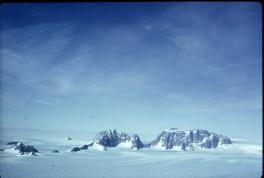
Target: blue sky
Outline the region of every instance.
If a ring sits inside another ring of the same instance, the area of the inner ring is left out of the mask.
[[[1,9],[2,18],[1,25],[1,126],[5,128],[25,128],[71,130],[100,130],[108,128],[116,128],[124,131],[142,133],[158,133],[165,128],[176,127],[185,129],[204,128],[233,137],[256,138],[261,138],[262,128],[262,90],[261,85],[262,65],[261,6],[257,3],[186,3],[92,3],[44,4],[40,3],[32,4],[2,4]]]

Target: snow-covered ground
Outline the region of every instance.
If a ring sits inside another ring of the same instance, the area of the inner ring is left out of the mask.
[[[232,139],[233,144],[222,146],[216,149],[200,149],[196,148],[196,151],[189,151],[183,152],[173,148],[171,151],[155,148],[146,148],[139,150],[133,150],[129,149],[129,142],[114,148],[108,148],[107,151],[101,151],[94,149],[83,150],[79,152],[69,152],[73,147],[88,144],[97,132],[81,132],[26,130],[12,129],[1,130],[1,148],[6,148],[5,143],[12,141],[17,141],[32,145],[40,151],[38,156],[22,156],[11,150],[0,151],[0,174],[1,178],[86,178],[106,178],[110,177],[115,178],[132,178],[136,177],[143,178],[203,178],[259,178],[262,174],[262,145],[261,141],[252,141],[240,139]],[[143,141],[150,139],[149,135],[138,134]],[[60,153],[52,153],[53,150],[59,150]],[[67,140],[68,135],[73,140]],[[156,138],[153,135],[152,139]]]

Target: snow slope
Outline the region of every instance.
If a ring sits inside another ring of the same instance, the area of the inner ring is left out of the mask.
[[[132,178],[136,177],[149,178],[158,178],[162,177],[177,178],[191,178],[195,177],[202,178],[218,178],[222,177],[229,178],[260,178],[262,171],[262,166],[261,142],[252,142],[245,140],[232,140],[233,144],[229,147],[220,147],[216,149],[203,149],[183,152],[176,149],[166,150],[147,148],[139,150],[132,150],[126,147],[130,146],[128,142],[116,148],[110,148],[105,151],[98,151],[98,149],[89,149],[73,153],[68,151],[74,146],[80,146],[89,143],[94,134],[86,133],[84,138],[83,133],[59,132],[50,133],[30,131],[16,131],[9,133],[5,133],[1,140],[1,147],[5,147],[4,144],[9,141],[20,141],[34,146],[40,151],[39,156],[18,156],[14,153],[6,151],[0,153],[0,177],[5,178],[72,178],[72,177],[79,178],[91,177],[96,178]],[[73,140],[65,140],[65,136],[70,136]],[[55,149],[59,150],[61,153],[51,153]]]

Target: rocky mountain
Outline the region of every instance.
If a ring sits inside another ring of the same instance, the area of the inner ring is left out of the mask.
[[[162,131],[156,138],[156,139],[149,143],[143,144],[141,140],[137,134],[130,136],[123,132],[119,132],[116,130],[111,130],[111,129],[99,132],[92,141],[82,146],[72,148],[70,152],[76,152],[84,150],[95,150],[106,151],[108,147],[124,147],[138,150],[142,148],[156,148],[169,150],[171,149],[184,151],[189,150],[193,150],[203,148],[209,149],[216,148],[224,144],[230,144],[233,142],[226,136],[220,135],[209,131],[200,129],[188,130],[180,130],[176,128],[172,128],[167,130]],[[18,151],[22,155],[26,154],[29,155],[36,155],[39,151],[31,145],[26,145],[20,142],[13,142],[15,141],[6,143],[7,149],[0,149],[0,151]],[[59,150],[53,150],[52,153],[59,153]]]
[[[28,145],[22,144],[24,143],[16,142],[8,142],[7,145],[11,145],[12,147],[12,149],[17,150],[20,154],[21,155],[27,154],[31,155],[35,155],[36,156],[39,151],[35,148],[33,147],[35,146]]]
[[[95,137],[94,142],[104,146],[107,147],[115,147],[119,145],[119,144],[123,144],[124,146],[124,143],[130,147],[132,149],[139,149],[143,148],[143,144],[140,139],[138,135],[135,134],[135,135],[130,136],[127,134],[123,132],[118,132],[118,131],[114,129],[114,130],[109,129],[109,130],[99,132]]]
[[[130,148],[133,148],[140,149],[144,147],[144,146],[138,135],[134,134],[135,135],[132,135],[131,139],[132,147]]]
[[[93,141],[87,145],[83,145],[82,147],[74,147],[70,152],[75,152],[88,149],[95,149],[103,151],[107,151],[107,147],[124,147],[138,150],[142,148],[159,148],[168,150],[173,149],[185,151],[188,150],[194,150],[197,148],[205,148],[209,149],[218,147],[219,145],[226,144],[231,144],[232,142],[228,137],[204,130],[200,129],[190,130],[179,130],[176,128],[172,128],[167,130],[162,131],[156,138],[156,139],[151,142],[147,144],[143,144],[138,135],[135,134],[131,136],[123,132],[119,132],[116,130],[111,130],[111,129],[99,132],[95,137]]]
[[[232,144],[231,140],[227,137],[222,135],[215,134],[215,133],[204,130],[197,129],[193,130],[179,130],[176,128],[172,128],[167,130],[163,131],[158,135],[156,139],[149,144],[150,147],[157,147],[167,149],[173,149],[177,148],[177,149],[185,151],[186,150],[193,150],[197,146],[203,148],[215,148],[223,144]]]

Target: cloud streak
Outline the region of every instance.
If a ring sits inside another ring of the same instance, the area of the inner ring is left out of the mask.
[[[28,114],[40,121],[47,116],[46,112],[55,109],[54,116],[49,116],[48,120],[62,118],[71,123],[70,115],[76,114],[80,121],[85,123],[87,112],[100,114],[110,125],[113,119],[117,123],[124,118],[127,124],[134,123],[134,118],[142,114],[142,125],[150,123],[152,118],[159,118],[160,124],[164,118],[167,123],[176,123],[177,118],[181,118],[182,123],[193,125],[194,118],[190,113],[195,113],[198,120],[203,118],[212,126],[219,129],[211,120],[212,115],[221,115],[225,118],[235,118],[247,119],[250,114],[257,118],[261,111],[261,40],[261,16],[259,5],[242,3],[233,5],[208,3],[173,3],[173,6],[160,5],[151,7],[150,15],[144,11],[148,8],[141,5],[135,5],[136,9],[129,11],[124,11],[114,6],[106,10],[105,14],[101,13],[103,7],[74,6],[80,11],[76,14],[63,5],[59,10],[62,14],[58,17],[54,16],[55,10],[48,5],[37,15],[36,7],[32,8],[27,15],[20,15],[21,22],[16,25],[14,18],[8,17],[4,18],[1,40],[2,73],[3,103],[13,103],[12,108],[17,109],[18,114],[11,113],[7,108],[4,112],[4,116],[16,120],[19,114]],[[4,14],[8,14],[19,8],[9,5],[4,7]],[[32,6],[22,6],[18,13]],[[120,14],[127,17],[127,21],[119,19]],[[99,123],[95,121],[92,125],[97,128]],[[57,119],[56,127],[60,128],[59,119]],[[121,6],[126,10],[130,6]],[[259,124],[257,119],[253,124]],[[41,23],[36,22],[39,17]],[[74,14],[71,19],[69,14]]]

